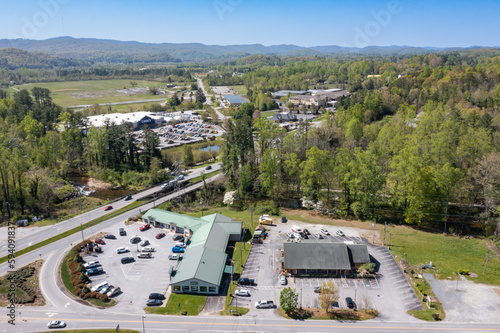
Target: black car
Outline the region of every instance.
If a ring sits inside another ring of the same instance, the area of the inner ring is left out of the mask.
[[[124,200],[127,201],[132,199],[132,196],[130,195],[126,195],[128,196],[125,196]]]
[[[124,228],[120,228],[119,230],[119,234],[122,236],[126,236],[126,230],[125,232]]]
[[[109,239],[117,239],[115,238],[117,237],[112,234],[108,234],[104,236],[104,238]]]
[[[243,285],[254,285],[254,281],[253,279],[245,278],[242,278],[238,279],[238,284]]]
[[[347,296],[345,300],[348,307],[348,308],[352,309],[356,307],[355,306],[353,299],[352,301],[352,298],[348,297]]]
[[[165,296],[163,294],[157,293],[152,293],[149,295],[149,299],[156,299],[161,300],[165,299]]]
[[[286,223],[288,221],[286,217],[284,215],[281,219],[281,223]]]
[[[306,235],[311,235],[309,231],[307,230],[309,229],[303,229],[303,233]]]
[[[162,301],[158,299],[148,299],[146,305],[149,306],[157,306],[162,305]]]
[[[132,257],[125,257],[121,258],[121,263],[124,264],[132,262],[133,262],[136,260]]]
[[[173,235],[173,240],[176,241],[184,241],[184,236],[180,235],[175,235],[174,237]]]
[[[139,237],[134,237],[129,241],[133,244],[135,244],[141,241],[141,238]]]
[[[213,166],[209,165],[205,167],[205,170],[210,170],[213,168],[211,167]]]

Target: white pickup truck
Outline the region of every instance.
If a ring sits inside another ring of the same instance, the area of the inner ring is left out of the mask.
[[[274,308],[274,306],[275,306],[273,301],[261,300],[256,302],[255,301],[255,306],[257,309],[268,308]]]

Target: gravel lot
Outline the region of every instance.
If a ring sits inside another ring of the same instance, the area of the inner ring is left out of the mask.
[[[464,278],[458,281],[446,280],[436,280],[432,274],[426,273],[423,275],[430,284],[434,292],[444,306],[446,316],[444,320],[454,322],[481,323],[485,322],[492,323],[500,323],[500,288],[482,284],[475,283]]]

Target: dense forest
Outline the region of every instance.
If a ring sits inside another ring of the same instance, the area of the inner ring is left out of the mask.
[[[364,219],[404,221],[411,224],[422,224],[459,231],[472,225],[493,223],[492,219],[498,217],[500,174],[500,57],[497,51],[484,51],[478,52],[449,53],[397,58],[390,57],[339,62],[327,60],[289,62],[283,66],[264,66],[239,77],[254,94],[283,89],[306,89],[311,82],[328,82],[344,84],[353,95],[341,101],[336,114],[325,113],[319,128],[302,121],[297,131],[287,132],[268,120],[252,118],[255,108],[253,104],[242,106],[227,125],[226,141],[223,150],[223,166],[231,188],[236,189],[243,201],[250,197],[272,197],[278,204],[290,201],[301,201],[312,207],[322,207],[342,216],[354,216]],[[367,78],[378,73],[380,77]]]

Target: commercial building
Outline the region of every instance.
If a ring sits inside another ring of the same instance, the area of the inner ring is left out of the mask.
[[[224,273],[230,274],[233,267],[226,265],[228,256],[226,252],[229,241],[241,241],[242,229],[242,222],[237,222],[225,216],[218,214],[214,214],[198,218],[175,213],[158,209],[151,209],[143,215],[143,222],[157,227],[166,229],[185,235],[187,247],[175,270],[172,271],[170,284],[173,293],[218,294],[220,286]]]
[[[245,103],[248,103],[249,101],[239,95],[223,95],[223,99],[232,106],[234,107],[238,107]]]
[[[284,113],[275,113],[270,119],[276,123],[293,122],[297,122],[298,120],[298,118],[296,114]]]
[[[138,130],[142,128],[142,126],[147,125],[151,128],[153,128],[160,124],[164,121],[164,117],[160,114],[144,111],[139,112],[129,113],[116,113],[104,114],[96,116],[91,116],[87,117],[88,123],[88,127],[93,126],[97,128],[111,124],[119,125],[124,124],[130,124],[134,130]]]
[[[284,243],[283,262],[283,268],[293,276],[338,276],[354,272],[362,265],[370,262],[370,257],[368,251],[367,246],[363,244],[345,243],[340,243],[321,241],[310,241],[306,240],[297,243],[291,242]]]

